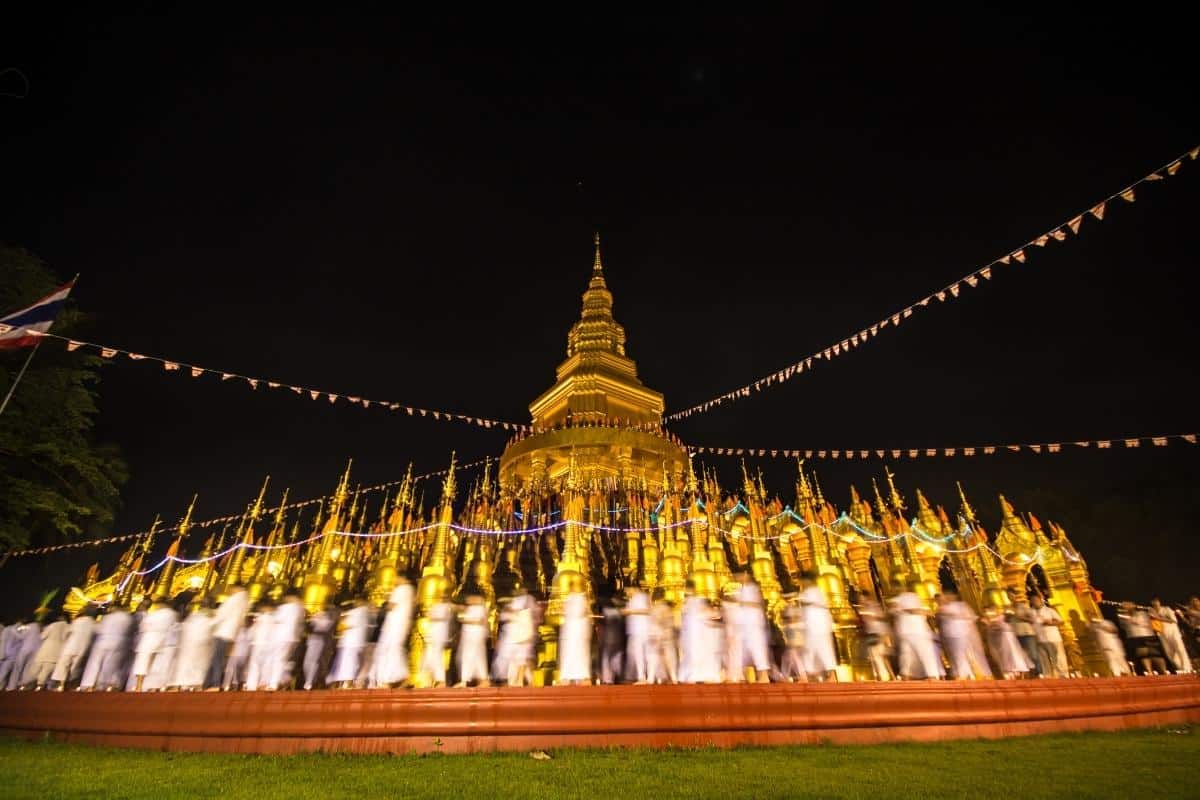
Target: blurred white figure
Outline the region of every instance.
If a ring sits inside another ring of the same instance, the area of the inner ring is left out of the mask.
[[[243,688],[246,681],[255,631],[253,626],[259,615],[257,611],[249,616],[249,624],[243,624],[236,635],[230,650],[223,673],[221,688],[226,691],[235,688]]]
[[[336,625],[337,619],[334,611],[327,607],[313,615],[308,622],[308,633],[306,638],[303,669],[304,675],[304,689],[309,690],[313,689],[320,679],[320,673],[327,654],[332,645],[332,633]],[[407,677],[407,666],[404,673]]]
[[[563,616],[559,631],[558,653],[559,657],[559,672],[558,683],[563,684],[582,684],[591,682],[591,655],[592,621],[586,595],[580,592],[567,593],[563,600]]]
[[[34,675],[33,663],[36,655],[41,646],[42,639],[41,625],[35,620],[22,626],[19,636],[18,646],[16,656],[13,662],[7,686],[8,691],[15,690],[23,687],[33,679]]]
[[[866,651],[875,679],[879,681],[887,681],[895,678],[890,659],[892,652],[892,630],[885,613],[879,603],[873,598],[866,598],[858,609],[863,625]]]
[[[1014,631],[1008,615],[1002,610],[993,607],[985,610],[985,616],[988,646],[997,665],[1004,678],[1012,679],[1028,673],[1034,669],[1034,665],[1030,660]]]
[[[809,583],[801,592],[800,600],[804,608],[806,670],[810,677],[825,680],[835,676],[838,664],[833,634],[833,619],[823,590],[815,583]]]
[[[913,591],[899,593],[893,600],[893,609],[895,617],[894,629],[898,642],[899,672],[905,679],[941,679],[943,672],[928,619],[929,612]]]
[[[80,690],[91,690],[95,688],[110,690],[123,687],[121,677],[129,633],[133,623],[132,615],[127,611],[119,607],[113,607],[106,612],[97,625],[95,638],[80,684]]]
[[[210,606],[205,602],[185,619],[181,626],[174,683],[180,690],[202,690],[211,663],[213,635],[213,618]]]
[[[603,607],[602,635],[600,659],[600,683],[607,685],[616,684],[623,676],[627,643],[626,639],[624,618],[614,602],[609,602]]]
[[[509,618],[506,628],[506,643],[507,653],[505,660],[507,682],[509,686],[521,686],[532,682],[533,657],[535,634],[534,612],[532,598],[527,593],[514,597],[509,606]]]
[[[243,684],[245,690],[253,691],[265,687],[270,666],[274,628],[274,608],[264,601],[259,606],[249,630],[249,646]]]
[[[720,683],[722,679],[722,665],[723,647],[722,636],[723,624],[720,616],[704,596],[694,595],[685,600],[681,630],[681,644],[686,671],[680,678],[690,683]]]
[[[273,624],[271,629],[270,650],[267,660],[266,690],[275,691],[291,682],[293,674],[294,656],[304,630],[305,610],[302,602],[297,595],[287,595],[273,613]]]
[[[69,627],[68,636],[52,674],[51,680],[57,683],[58,690],[65,690],[67,685],[78,680],[86,662],[86,657],[93,640],[97,623],[94,617],[94,609],[87,608],[73,619]]]
[[[34,657],[32,681],[36,689],[44,689],[50,679],[65,642],[69,633],[69,625],[64,616],[60,617],[44,627],[41,633],[41,643],[37,652]]]
[[[669,603],[661,599],[654,602],[650,616],[651,622],[647,666],[648,680],[653,683],[677,683],[679,679],[678,670],[678,638],[675,626],[674,612]]]
[[[769,682],[771,665],[769,653],[769,637],[763,599],[759,585],[749,575],[743,575],[736,608],[738,635],[742,645],[742,663],[753,666],[757,681],[761,683]]]
[[[182,625],[176,613],[174,620],[168,629],[157,652],[153,656],[150,667],[142,687],[144,691],[160,691],[172,686],[173,682],[180,638],[182,629]]]
[[[215,688],[223,684],[226,664],[230,656],[230,652],[245,622],[249,601],[249,594],[245,588],[238,584],[230,588],[228,596],[214,612],[214,637],[212,658],[205,682],[205,688]]]
[[[1172,608],[1162,604],[1158,598],[1154,598],[1151,603],[1150,617],[1159,623],[1158,636],[1163,648],[1164,653],[1177,673],[1192,673],[1191,660],[1187,653],[1185,645],[1179,629],[1177,616]]]
[[[1117,626],[1112,622],[1101,617],[1094,620],[1090,623],[1091,632],[1104,658],[1112,676],[1126,676],[1130,674],[1130,668],[1125,656],[1125,649],[1118,632]]]
[[[487,655],[487,641],[489,633],[487,608],[481,596],[471,596],[459,616],[460,626],[457,659],[459,678],[458,686],[463,687],[473,683],[483,686],[489,686]]]
[[[443,599],[429,607],[427,631],[422,654],[420,672],[426,682],[435,687],[446,686],[446,650],[449,640],[451,623],[453,612],[451,605]]]
[[[365,600],[359,600],[349,609],[343,613],[340,624],[341,631],[327,685],[346,687],[351,686],[358,675],[362,653],[369,637],[371,621],[371,611]]]
[[[643,684],[649,682],[648,661],[648,652],[650,647],[651,607],[649,594],[640,589],[632,588],[629,593],[626,606],[621,612],[625,620],[626,648],[625,673],[627,678],[638,684]]]
[[[953,677],[958,680],[973,679],[977,676],[991,678],[991,671],[986,659],[974,644],[978,638],[977,615],[967,604],[952,593],[948,593],[943,596],[938,608],[938,617],[942,643],[951,666]]]
[[[135,647],[132,671],[134,682],[133,691],[144,691],[146,677],[153,669],[155,660],[162,656],[167,635],[178,620],[178,613],[169,605],[162,602],[153,606],[142,618],[139,634]]]
[[[408,650],[407,646],[413,618],[415,594],[413,584],[403,579],[391,592],[388,607],[373,655],[372,673],[369,680],[371,685],[386,687],[397,685],[409,677]]]
[[[806,635],[803,607],[797,598],[784,608],[783,634],[785,647],[780,666],[781,677],[785,680],[804,681],[808,679],[805,665]]]

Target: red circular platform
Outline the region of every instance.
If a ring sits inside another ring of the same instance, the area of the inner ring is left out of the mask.
[[[4,693],[0,698],[0,731],[22,736],[113,746],[177,750],[258,753],[333,751],[362,753],[465,752],[563,747],[768,745],[831,742],[850,743],[1010,736],[1063,731],[1105,730],[1200,722],[1200,680],[1193,676],[976,682],[731,685],[616,686],[476,689],[127,694],[123,693]]]

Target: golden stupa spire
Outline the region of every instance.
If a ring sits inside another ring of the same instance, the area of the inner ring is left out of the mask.
[[[892,508],[899,514],[905,511],[906,509],[903,499],[898,492],[893,479],[895,474],[888,469],[885,464],[884,471],[888,484]]]
[[[277,534],[281,535],[285,528],[285,521],[287,501],[290,489],[286,487],[276,512],[273,524],[273,535]]]
[[[452,505],[455,498],[456,490],[456,478],[455,474],[456,462],[456,453],[452,451],[450,464],[445,478],[443,482],[442,495],[442,506],[447,507]]]
[[[960,482],[956,481],[956,485],[960,496],[961,508],[961,515],[971,527],[976,525],[976,518],[974,510],[968,501],[962,486]]]
[[[198,493],[195,493],[186,511],[184,516],[179,523],[177,527],[177,539],[181,540],[186,537],[187,533],[190,529],[192,516],[195,505],[198,498]]]
[[[686,489],[688,493],[694,496],[697,492],[698,488],[697,478],[694,470],[692,453],[688,452]]]
[[[601,257],[600,242],[600,233],[596,231],[593,238],[594,247],[593,277],[599,276],[602,279],[603,270]]]
[[[261,519],[265,494],[270,478],[269,474],[265,479],[258,495],[249,512],[249,517],[247,527],[247,535],[250,535],[254,524]]]

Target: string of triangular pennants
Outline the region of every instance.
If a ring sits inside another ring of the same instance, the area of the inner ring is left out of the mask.
[[[53,552],[105,545],[135,540],[148,535],[151,531],[148,529],[138,532],[103,538],[83,540],[48,546],[11,551],[3,554],[3,560],[12,557],[43,554]],[[323,496],[262,509],[261,514],[265,516],[284,510],[290,510],[309,506],[326,501],[328,496]],[[201,529],[241,520],[244,512],[190,523],[189,529]],[[403,483],[405,479],[400,479],[357,489],[358,494],[366,494],[391,488]],[[463,464],[455,464],[456,471],[465,471],[496,461],[492,456]],[[449,468],[414,476],[414,482],[433,477],[445,476]],[[154,529],[155,535],[172,533],[178,530],[178,525]]]
[[[404,412],[411,416],[429,417],[438,421],[458,421],[489,429],[496,428],[517,432],[529,430],[527,425],[439,410],[433,410],[390,401],[383,401],[289,384],[285,382],[247,376],[241,374],[143,354],[116,347],[73,339],[50,333],[38,332],[31,329],[28,334],[65,342],[67,350],[72,352],[85,347],[97,351],[102,359],[112,359],[122,356],[132,361],[156,363],[162,366],[165,372],[176,372],[198,378],[205,374],[218,376],[222,382],[235,381],[248,385],[255,391],[261,386],[271,389],[287,390],[301,397],[307,396],[314,401],[326,400],[331,404],[341,401],[364,408],[374,407],[394,412]]]
[[[942,303],[958,298],[966,289],[974,289],[992,278],[994,268],[1026,263],[1032,248],[1042,248],[1053,242],[1065,242],[1069,235],[1077,236],[1085,219],[1089,216],[1097,222],[1103,220],[1109,204],[1118,199],[1131,203],[1135,201],[1136,191],[1142,184],[1158,181],[1177,174],[1185,159],[1196,160],[1200,153],[1199,145],[1042,234],[917,301],[863,328],[851,335],[790,365],[750,383],[665,417],[664,421],[675,421],[709,411],[725,403],[731,403],[767,388],[783,383],[813,368],[815,362],[829,361],[859,347],[890,327],[894,329],[917,312],[928,307],[936,301]]]
[[[689,451],[694,455],[819,459],[866,460],[873,458],[898,460],[903,459],[965,457],[980,455],[987,456],[1006,453],[1057,454],[1068,448],[1105,450],[1116,449],[1135,449],[1143,446],[1154,447],[1166,447],[1174,440],[1194,445],[1198,443],[1198,433],[1157,436],[1143,436],[1113,439],[1099,439],[1027,444],[998,444],[946,447],[866,449],[779,449],[690,446]]]

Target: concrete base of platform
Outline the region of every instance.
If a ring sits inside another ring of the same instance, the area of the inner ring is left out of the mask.
[[[0,733],[38,739],[163,750],[253,753],[342,752],[364,753],[465,752],[611,746],[686,747],[911,741],[1003,737],[1067,731],[1112,730],[1200,722],[1200,680],[1194,675],[1135,678],[974,682],[554,687],[531,689],[440,689],[436,690],[192,693],[5,693],[0,696]]]

